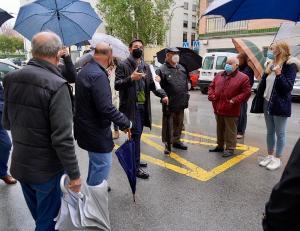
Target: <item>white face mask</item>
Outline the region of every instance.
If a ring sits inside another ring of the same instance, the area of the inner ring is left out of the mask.
[[[177,63],[175,64],[179,63],[180,59],[180,57],[177,53],[176,55],[173,55],[172,58],[172,62]]]

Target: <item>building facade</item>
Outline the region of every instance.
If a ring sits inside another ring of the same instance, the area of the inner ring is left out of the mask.
[[[166,35],[166,46],[173,47],[182,47],[184,42],[188,44],[190,48],[194,41],[198,39],[198,32],[199,0],[175,0],[173,4],[170,9],[169,14],[166,19],[169,24],[168,26],[169,28]]]
[[[281,24],[286,21],[280,20],[258,20],[242,21],[230,23],[226,24],[224,18],[216,16],[209,16],[200,18],[199,23],[199,37],[201,46],[200,47],[200,54],[203,55],[207,52],[224,51],[230,52],[234,52],[235,50],[231,40],[231,38],[244,38],[249,40],[253,42],[261,49],[266,52],[269,46],[272,42]],[[200,15],[203,15],[208,6],[214,0],[201,0],[199,5],[200,9]]]

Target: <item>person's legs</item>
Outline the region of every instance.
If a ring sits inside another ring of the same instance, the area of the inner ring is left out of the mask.
[[[2,178],[8,175],[8,167],[7,165],[9,158],[10,151],[12,146],[11,141],[8,134],[6,130],[4,130],[0,121],[0,178]],[[1,121],[2,115],[2,113],[0,113],[0,119]]]
[[[215,115],[216,120],[217,124],[217,145],[218,145],[217,147],[221,149],[224,149],[225,139],[225,120],[223,116]]]
[[[224,118],[225,124],[225,136],[226,150],[235,150],[236,148],[237,141],[236,137],[237,131],[237,122],[238,118],[236,117],[226,117]]]
[[[23,194],[27,205],[30,211],[32,216],[35,221],[37,220],[37,200],[35,192],[36,191],[32,189],[31,185],[24,183],[20,182]]]
[[[97,153],[89,152],[89,167],[87,180],[87,184],[91,186],[95,186],[101,184],[104,180],[108,180],[109,173],[112,165],[112,153]]]
[[[269,102],[265,101],[264,108],[264,114],[267,131],[267,138],[266,136],[267,142],[268,154],[271,155],[273,155],[275,147],[275,125],[273,116],[269,114],[267,108],[268,110],[268,103]]]
[[[286,132],[287,120],[289,118],[285,117],[274,116],[273,118],[274,118],[275,129],[277,138],[276,149],[276,153],[275,153],[277,158],[279,158],[282,156],[286,141],[286,137],[285,136]]]
[[[173,113],[173,143],[179,143],[182,141],[180,141],[182,133],[183,124],[184,116],[184,110],[183,110],[181,111],[180,111]]]
[[[240,135],[244,135],[246,129],[247,123],[247,112],[248,106],[247,102],[246,102],[241,105],[241,109],[240,116],[238,122],[237,133]]]

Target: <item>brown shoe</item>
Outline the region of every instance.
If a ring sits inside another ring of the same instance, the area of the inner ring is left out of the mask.
[[[12,177],[13,176],[8,175],[1,178],[1,180],[3,180],[6,184],[11,185],[18,183],[17,182],[17,180]]]
[[[119,139],[120,136],[119,131],[114,131],[113,133],[113,137],[114,141],[115,139]]]

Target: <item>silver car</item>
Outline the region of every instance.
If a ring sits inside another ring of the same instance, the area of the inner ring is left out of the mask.
[[[300,97],[300,78],[297,78],[294,85],[292,93],[293,98],[294,97]]]

